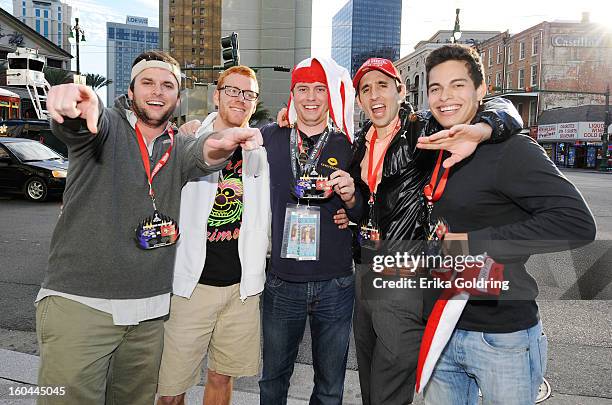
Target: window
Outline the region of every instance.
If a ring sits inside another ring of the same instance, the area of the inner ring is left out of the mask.
[[[497,64],[501,64],[503,60],[503,49],[501,43],[499,46],[498,44],[497,51],[496,62]]]
[[[519,69],[518,72],[518,87],[519,89],[523,89],[525,86],[525,70],[523,69]]]
[[[511,72],[507,72],[506,75],[506,89],[511,89],[512,87],[512,74]]]
[[[530,126],[535,124],[537,120],[537,101],[533,99],[530,103],[529,120],[528,125]]]
[[[22,14],[25,18],[26,14],[26,9],[24,6],[22,9]]]
[[[519,60],[521,60],[525,59],[525,44],[524,42],[520,42],[519,45]]]
[[[539,50],[539,46],[540,38],[539,36],[534,36],[532,39],[532,55],[537,55]]]
[[[36,8],[35,11],[35,15],[36,17],[40,17],[40,9]]]
[[[502,72],[497,72],[496,75],[495,82],[495,86],[497,87],[501,87],[503,86],[502,79]]]
[[[533,86],[537,86],[538,84],[538,74],[537,65],[533,65],[531,66],[530,77],[530,85]]]
[[[47,39],[49,35],[49,23],[46,19],[43,23],[43,29],[44,27],[43,34]]]
[[[43,14],[45,19],[49,18],[49,14],[48,10],[44,10]]]
[[[508,64],[512,64],[513,62],[513,46],[511,45],[507,47],[507,62]]]
[[[39,34],[41,30],[40,21],[39,19],[36,19],[35,24],[36,30]]]
[[[491,47],[488,52],[488,67],[491,67],[493,65],[492,60],[493,49]]]
[[[491,74],[487,75],[486,82],[486,84],[490,86],[491,85],[492,85],[491,79],[491,75],[489,75]]]
[[[60,21],[61,23],[62,19],[62,13],[60,12],[58,12],[58,21]]]

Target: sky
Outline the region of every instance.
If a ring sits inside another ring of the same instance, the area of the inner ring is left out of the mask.
[[[557,0],[520,0],[502,1],[480,0],[435,0],[435,7],[425,7],[424,4],[434,4],[434,2],[403,0],[401,44],[400,57],[410,54],[417,42],[427,39],[439,30],[453,30],[456,7],[461,9],[460,18],[462,30],[495,30],[516,33],[543,21],[566,20],[579,20],[583,11],[590,11],[591,21],[609,24],[612,19],[612,3],[608,0],[583,0],[570,2]],[[105,25],[107,21],[125,23],[126,14],[149,18],[149,26],[158,26],[159,15],[158,10],[159,0],[64,0],[73,7],[73,18],[79,17],[81,27],[85,30],[86,42],[80,45],[81,67],[82,72],[106,75],[106,30]],[[330,56],[332,17],[348,0],[313,0],[312,42],[311,48],[313,56]],[[12,13],[12,0],[0,0],[0,7]],[[106,97],[105,91],[101,95],[104,101]],[[75,61],[72,69],[76,68]],[[77,52],[73,49],[73,56]]]

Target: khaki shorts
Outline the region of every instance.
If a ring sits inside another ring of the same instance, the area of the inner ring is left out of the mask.
[[[163,396],[175,396],[185,392],[200,381],[204,357],[208,353],[208,368],[219,374],[235,377],[256,375],[259,371],[260,361],[260,324],[259,295],[248,297],[243,304],[239,297],[239,284],[227,287],[217,287],[198,284],[190,299],[174,295],[171,300],[170,315],[164,326],[164,347],[159,375],[158,393]]]

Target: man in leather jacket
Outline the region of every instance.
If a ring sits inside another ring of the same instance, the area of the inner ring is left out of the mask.
[[[422,197],[424,187],[430,178],[438,152],[417,148],[419,138],[427,137],[424,143],[443,144],[453,155],[444,162],[446,168],[472,154],[479,142],[501,142],[522,128],[522,121],[511,103],[502,99],[494,99],[484,104],[471,125],[463,125],[444,130],[428,111],[415,113],[409,103],[404,101],[405,89],[398,71],[388,59],[371,58],[358,70],[353,80],[359,105],[370,119],[356,136],[353,146],[355,154],[351,172],[357,186],[361,188],[367,215],[360,225],[360,240],[403,241],[420,241],[425,240],[429,225],[426,206]],[[413,288],[402,288],[375,290],[372,286],[373,277],[383,276],[386,280],[397,280],[408,275],[393,269],[378,274],[372,273],[372,265],[360,266],[356,280],[356,298],[354,320],[354,330],[363,404],[410,404],[413,398],[418,352],[424,326],[422,292]],[[361,249],[364,264],[368,261],[367,249]],[[419,248],[415,243],[411,243],[406,250]]]

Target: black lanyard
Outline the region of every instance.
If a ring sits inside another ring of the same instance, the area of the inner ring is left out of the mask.
[[[290,152],[291,164],[294,180],[296,180],[303,174],[309,174],[316,169],[322,151],[329,139],[330,131],[328,126],[323,133],[322,133],[317,142],[308,154],[308,159],[303,166],[299,162],[300,147],[298,143],[298,134],[295,128],[292,129],[290,137]]]

